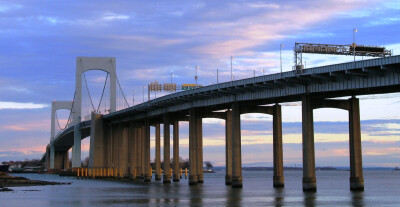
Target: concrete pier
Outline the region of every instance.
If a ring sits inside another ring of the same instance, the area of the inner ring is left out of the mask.
[[[316,191],[315,163],[314,140],[313,116],[313,109],[311,105],[311,100],[310,96],[302,96],[302,134],[303,156],[303,180],[302,178],[303,186],[303,191]]]
[[[226,168],[225,183],[227,185],[231,185],[232,179],[232,112],[230,109],[226,111],[225,131],[226,140],[225,147]]]
[[[54,156],[54,168],[52,169],[69,169],[69,155],[68,151],[55,151]]]
[[[359,99],[352,97],[349,101],[349,130],[350,136],[349,134],[350,168],[350,190],[364,190],[363,170],[362,165],[362,156],[361,139],[360,118],[359,103]]]
[[[136,178],[135,173],[137,164],[136,166],[136,162],[136,143],[135,130],[136,130],[134,122],[130,122],[130,127],[129,131],[130,131],[128,140],[129,146],[129,170],[131,180]]]
[[[191,109],[189,112],[189,185],[196,185],[198,176],[197,175],[197,166],[198,168],[197,161],[197,152],[196,148],[197,142],[196,143],[197,132],[196,127],[197,129],[197,115],[195,110]]]
[[[178,121],[174,121],[173,124],[173,181],[175,182],[179,182],[180,180],[180,169],[179,150],[179,123]]]
[[[104,138],[103,121],[103,115],[101,114],[96,114],[92,112],[91,117],[91,127],[90,138],[89,159],[89,168],[101,168],[106,167],[105,164],[105,159],[106,155],[104,151],[105,151],[105,142]]]
[[[82,140],[80,128],[80,123],[78,123],[74,125],[74,143],[72,153],[72,168],[80,168],[81,166],[81,138]]]
[[[121,129],[120,127],[121,132],[119,133],[120,135],[120,139],[119,137],[120,142],[119,147],[119,168],[122,172],[122,176],[125,177],[129,177],[128,164],[129,164],[128,153],[129,146],[128,142],[129,136],[129,124],[127,123],[123,123],[125,124],[121,124]]]
[[[150,182],[152,178],[152,175],[150,163],[150,125],[148,120],[145,121],[144,132],[144,153],[144,181],[146,182]]]
[[[155,127],[155,180],[161,180],[161,166],[160,143],[160,124],[156,124]]]
[[[273,186],[276,187],[284,187],[283,163],[283,159],[282,138],[282,122],[281,107],[278,103],[273,106],[273,161],[274,165]]]
[[[164,159],[164,168],[163,183],[170,183],[171,181],[171,177],[170,158],[170,118],[168,114],[165,114],[164,117],[164,132],[163,130],[164,136]]]
[[[233,188],[242,188],[242,169],[241,150],[241,133],[240,112],[240,107],[238,103],[233,103],[232,106],[232,180],[231,184]]]
[[[142,134],[142,127],[139,125],[137,125],[135,131],[136,149],[136,179],[141,179],[142,167]]]
[[[197,181],[198,183],[202,183],[204,182],[203,169],[203,145],[202,138],[203,140],[202,133],[202,120],[201,116],[197,116],[196,125],[197,125],[196,130],[197,131],[196,136],[196,140],[197,146],[196,144],[197,152],[197,166],[198,164],[197,170],[198,170],[197,174],[198,178]]]

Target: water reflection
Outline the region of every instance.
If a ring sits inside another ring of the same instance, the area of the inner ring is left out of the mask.
[[[360,207],[364,206],[364,192],[352,192],[352,206],[356,207]]]
[[[190,195],[190,206],[202,206],[203,191],[202,187],[204,187],[200,184],[197,185],[189,187]]]
[[[316,198],[316,192],[303,192],[304,198],[304,206],[307,207],[311,207],[316,206],[315,202]]]
[[[227,198],[226,202],[226,206],[242,206],[242,188],[231,188],[231,186],[227,186],[227,193],[226,198]]]
[[[284,206],[284,188],[275,188],[275,205],[276,207],[280,207]]]

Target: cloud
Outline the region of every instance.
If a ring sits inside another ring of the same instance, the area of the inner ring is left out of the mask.
[[[117,14],[109,12],[103,15],[102,20],[109,21],[122,20],[126,20],[130,19],[130,16],[122,14]]]
[[[49,105],[47,104],[42,104],[30,103],[26,103],[8,102],[0,102],[0,110],[3,109],[39,109],[49,107]]]

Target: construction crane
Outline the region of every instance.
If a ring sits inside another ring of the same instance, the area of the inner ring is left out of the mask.
[[[293,70],[300,71],[305,68],[302,62],[302,53],[324,54],[337,55],[360,56],[380,57],[391,56],[393,52],[385,49],[385,47],[374,46],[356,45],[355,43],[348,45],[323,44],[307,43],[297,43],[296,41],[294,48],[294,64]]]

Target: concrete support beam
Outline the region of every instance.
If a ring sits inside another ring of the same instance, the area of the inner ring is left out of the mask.
[[[69,156],[68,151],[55,151],[54,156],[54,168],[52,169],[59,169],[57,170],[65,169],[69,169]]]
[[[50,145],[47,145],[46,149],[45,160],[45,169],[48,170],[50,169]]]
[[[227,185],[231,185],[232,179],[232,112],[230,109],[226,111],[225,133],[226,137],[225,149],[226,167],[225,184]]]
[[[363,170],[362,165],[362,156],[361,139],[360,118],[359,103],[359,99],[352,97],[349,101],[350,108],[349,113],[349,129],[350,137],[349,135],[350,167],[350,190],[364,190]]]
[[[274,167],[273,186],[276,187],[284,187],[283,163],[283,159],[282,138],[282,122],[281,107],[278,103],[273,106],[273,159]]]
[[[96,114],[92,112],[91,117],[91,126],[90,139],[89,160],[89,168],[101,168],[106,167],[105,164],[105,155],[104,151],[105,147],[104,139],[103,120],[103,115],[101,114]]]
[[[141,176],[143,180],[145,178],[146,166],[145,156],[146,152],[145,146],[146,140],[146,127],[144,124],[141,128],[141,149],[142,147],[141,154],[141,167],[142,165],[141,170],[142,168]]]
[[[311,100],[310,96],[302,96],[302,134],[303,156],[303,191],[316,191],[315,163],[314,140],[313,116],[313,109],[311,105]]]
[[[104,144],[103,148],[104,152],[104,156],[103,154],[104,160],[104,167],[109,168],[111,167],[111,162],[112,164],[111,157],[111,146],[112,132],[112,128],[110,124],[104,124],[104,121],[103,123],[103,128],[104,136],[103,134]]]
[[[144,181],[146,182],[150,182],[152,178],[152,175],[150,163],[150,127],[149,120],[147,120],[145,121],[144,132],[144,148],[145,152],[144,157],[144,170],[145,168],[144,175]]]
[[[198,176],[197,175],[197,169],[198,165],[197,164],[197,152],[196,147],[197,143],[196,139],[197,135],[197,115],[195,110],[191,109],[189,112],[189,185],[196,185]]]
[[[135,129],[135,133],[136,147],[136,179],[141,179],[142,177],[141,172],[142,174],[142,135],[141,137],[142,132],[142,128],[141,126],[137,126]]]
[[[155,127],[155,180],[161,180],[161,166],[160,143],[160,124],[156,124]]]
[[[50,169],[55,169],[55,148],[53,144],[51,142],[50,144],[50,157],[49,155],[50,159],[50,165],[49,163]]]
[[[120,167],[119,162],[120,158],[119,160],[120,152],[119,154],[120,143],[120,139],[122,134],[121,131],[121,126],[118,124],[114,124],[116,125],[112,125],[112,140],[111,138],[112,144],[112,152],[111,150],[112,156],[112,168],[118,168]]]
[[[135,126],[133,122],[130,122],[129,135],[128,141],[129,145],[129,151],[128,149],[129,155],[128,157],[129,161],[129,171],[130,177],[131,179],[135,179],[136,161],[136,147]]]
[[[233,103],[231,109],[232,107],[232,180],[231,184],[233,188],[242,188],[242,170],[241,149],[241,133],[240,112],[240,107],[238,103]]]
[[[173,124],[173,181],[175,182],[179,182],[180,180],[180,169],[179,150],[179,123],[178,121],[174,121]]]
[[[197,172],[198,177],[197,181],[198,183],[202,183],[204,182],[203,169],[203,145],[202,138],[203,140],[202,133],[202,118],[199,116],[197,116],[197,120],[196,122],[197,126],[196,129],[197,131],[196,136],[196,140],[197,146],[196,144],[197,152],[197,160],[198,168],[197,166],[198,174]]]
[[[171,171],[170,164],[170,118],[168,114],[165,114],[164,117],[164,132],[163,130],[164,136],[164,168],[163,183],[170,183],[171,181],[171,174],[170,169]]]
[[[82,140],[80,128],[80,123],[78,123],[74,125],[74,143],[72,152],[72,168],[80,168],[81,166],[81,138]]]
[[[122,172],[123,173],[123,177],[129,177],[128,162],[129,164],[128,155],[128,151],[129,143],[128,145],[129,131],[129,124],[127,124],[123,123],[125,124],[121,124],[120,130],[121,130],[119,134],[120,134],[119,141],[120,139],[119,148],[119,159],[118,164],[119,162],[119,168]]]

